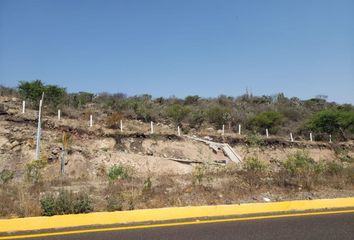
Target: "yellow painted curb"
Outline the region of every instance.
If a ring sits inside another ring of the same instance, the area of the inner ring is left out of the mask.
[[[33,230],[39,230],[59,228],[77,227],[93,225],[98,225],[121,224],[143,222],[162,221],[193,218],[210,217],[217,217],[237,215],[252,214],[274,213],[278,212],[299,211],[328,209],[341,208],[347,208],[354,207],[354,198],[339,198],[335,199],[304,200],[296,201],[279,202],[267,203],[252,203],[236,205],[226,205],[208,206],[190,207],[147,209],[130,211],[110,212],[100,212],[85,214],[67,215],[63,215],[48,217],[33,217],[27,218],[5,219],[0,220],[0,232],[28,231]]]

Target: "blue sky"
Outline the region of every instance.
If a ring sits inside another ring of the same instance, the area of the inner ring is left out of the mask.
[[[155,97],[175,95],[179,97],[194,94],[210,98],[222,94],[237,96],[245,93],[246,88],[251,89],[254,95],[268,95],[281,92],[290,97],[295,96],[305,99],[321,94],[329,96],[329,100],[344,103],[354,103],[354,0],[243,0],[174,0],[117,0],[113,1],[105,0],[0,0],[0,84],[7,86],[16,86],[19,80],[29,80],[40,79],[47,83],[68,87],[68,91],[121,92],[131,95],[149,93]]]

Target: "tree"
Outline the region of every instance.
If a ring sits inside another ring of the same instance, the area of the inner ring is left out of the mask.
[[[173,104],[166,109],[166,113],[169,118],[177,125],[180,125],[185,118],[187,117],[190,112],[190,109],[187,107],[183,106],[179,104]]]
[[[283,116],[281,113],[274,111],[270,111],[268,112],[263,112],[258,114],[252,118],[250,119],[248,124],[249,128],[258,131],[263,131],[267,129],[272,133],[276,133],[278,130],[283,121]]]
[[[36,108],[39,106],[39,101],[41,98],[43,92],[45,92],[45,87],[41,80],[35,80],[30,82],[26,81],[20,81],[18,88],[19,94],[25,99],[30,101],[32,105]]]
[[[28,81],[20,81],[18,88],[20,95],[25,99],[29,100],[33,107],[37,108],[39,105],[39,101],[42,96],[43,91],[45,95],[45,101],[49,107],[53,110],[56,110],[60,104],[64,101],[64,99],[66,92],[65,88],[61,88],[55,85],[46,85],[40,80],[35,80],[30,82]]]
[[[345,138],[347,133],[354,134],[354,111],[350,111],[328,110],[323,110],[313,115],[311,119],[307,122],[306,127],[309,130],[320,133],[326,133],[336,135],[340,135]]]
[[[48,102],[52,110],[57,110],[58,106],[63,103],[66,92],[65,88],[61,88],[55,85],[48,85],[46,86],[45,87],[45,91],[46,102]]]
[[[207,112],[207,116],[210,123],[214,124],[215,127],[219,128],[224,124],[225,124],[230,121],[231,121],[231,112],[229,108],[218,106],[213,106],[215,107],[211,107]]]

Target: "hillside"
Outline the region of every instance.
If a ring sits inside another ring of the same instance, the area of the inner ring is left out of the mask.
[[[326,133],[316,123],[316,114],[330,110],[336,112],[353,112],[353,105],[339,105],[321,100],[301,101],[284,97],[272,102],[262,102],[266,97],[249,97],[236,100],[225,97],[214,99],[187,98],[183,100],[177,99],[154,99],[144,96],[134,98],[106,95],[93,96],[78,106],[63,100],[75,98],[66,92],[61,102],[54,108],[50,98],[44,98],[44,105],[42,126],[41,159],[36,161],[35,156],[37,121],[37,106],[15,90],[3,89],[0,100],[0,196],[3,202],[0,206],[0,217],[44,215],[98,211],[210,204],[226,204],[246,202],[354,196],[354,160],[353,125],[349,121],[346,128],[335,126]],[[234,163],[221,149],[215,150],[203,142],[191,139],[192,136],[218,143],[227,143],[242,159],[242,163]],[[60,173],[62,153],[64,155],[64,172]],[[22,113],[22,99],[27,101],[26,111]],[[141,105],[121,106],[135,100]],[[73,203],[72,208],[66,209],[63,202]],[[59,106],[61,110],[60,121],[56,113]],[[205,112],[197,118],[193,115],[201,111]],[[270,131],[268,137],[263,132],[266,128]],[[258,115],[265,112],[274,112],[269,115]],[[313,133],[313,142],[309,138],[309,132]],[[290,141],[289,132],[293,134],[294,140]],[[92,128],[88,121],[93,116]],[[242,127],[240,135],[238,128],[239,123]],[[150,128],[153,120],[153,134]],[[182,131],[178,135],[178,125]],[[124,126],[120,130],[121,120]]]

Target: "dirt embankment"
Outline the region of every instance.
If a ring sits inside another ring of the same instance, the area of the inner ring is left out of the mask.
[[[304,183],[290,175],[282,175],[281,169],[285,161],[298,152],[302,152],[316,162],[337,162],[344,170],[340,174],[346,174],[352,165],[351,161],[354,157],[354,142],[333,143],[302,141],[291,142],[286,139],[273,137],[228,135],[224,136],[211,134],[206,137],[216,142],[229,143],[245,162],[256,158],[266,169],[256,165],[250,168],[232,163],[222,164],[229,161],[222,151],[214,151],[207,144],[176,135],[168,126],[159,126],[161,131],[151,135],[147,126],[137,121],[127,121],[126,125],[135,127],[122,131],[105,128],[103,122],[99,122],[90,129],[84,120],[64,119],[58,122],[55,116],[44,116],[42,138],[41,158],[45,162],[44,166],[38,169],[38,179],[28,178],[29,166],[34,160],[36,129],[37,125],[35,111],[29,111],[23,114],[10,107],[4,107],[0,112],[0,171],[2,178],[0,184],[0,196],[4,201],[0,208],[0,216],[28,216],[41,214],[40,201],[44,194],[50,192],[56,193],[63,190],[88,192],[96,211],[112,209],[112,202],[118,202],[122,209],[209,204],[221,204],[262,201],[265,196],[273,201],[289,199],[354,196],[354,181],[342,178],[335,172],[327,177],[312,175]],[[63,133],[69,134],[72,140],[68,149],[65,160],[64,175],[60,175],[60,156],[62,152],[62,141]],[[125,179],[112,180],[109,176],[113,166],[123,166],[129,177]],[[12,175],[5,184],[5,173]],[[176,161],[176,159],[186,160],[186,162]],[[198,135],[202,138],[207,136]]]

